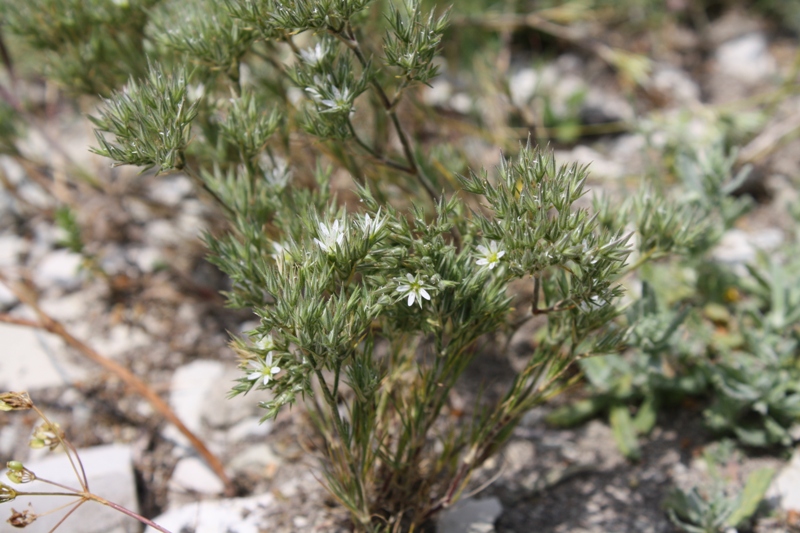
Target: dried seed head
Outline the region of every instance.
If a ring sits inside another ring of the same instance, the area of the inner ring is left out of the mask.
[[[17,497],[17,492],[11,487],[0,482],[0,503],[4,503],[12,501]]]
[[[48,448],[53,451],[61,442],[64,436],[63,432],[57,423],[47,424],[49,423],[43,423],[35,429],[29,445],[32,449]]]
[[[33,407],[33,403],[30,398],[27,392],[6,392],[0,394],[0,411],[23,410],[31,409]]]
[[[22,463],[18,461],[9,461],[7,464],[8,471],[6,474],[11,481],[18,484],[28,483],[36,480],[36,475],[31,471],[24,467]]]
[[[12,508],[12,515],[7,521],[12,527],[19,528],[23,528],[29,525],[35,521],[39,516],[29,510],[17,511]]]

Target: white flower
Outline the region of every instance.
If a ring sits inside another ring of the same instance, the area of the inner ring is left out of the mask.
[[[352,107],[350,99],[350,90],[346,87],[342,90],[335,86],[331,86],[333,99],[321,99],[320,103],[328,108],[320,112],[324,113],[329,113],[350,112]]]
[[[319,239],[315,238],[314,240],[320,247],[324,251],[330,254],[334,254],[336,250],[337,245],[341,245],[345,235],[345,224],[340,225],[337,219],[330,227],[323,223],[319,223]]]
[[[315,66],[324,59],[327,52],[321,43],[317,43],[313,49],[303,50],[300,51],[300,54],[303,60],[310,66]]]
[[[272,352],[269,352],[265,360],[250,361],[249,365],[253,367],[253,371],[246,378],[253,381],[263,380],[263,384],[267,385],[274,374],[276,374],[282,370],[278,367],[273,365],[273,356]]]
[[[497,266],[501,258],[505,255],[505,251],[499,249],[499,243],[496,241],[490,241],[488,247],[481,245],[477,247],[481,257],[477,260],[477,264],[481,266],[487,266],[490,270]]]
[[[260,350],[267,351],[274,349],[274,343],[272,335],[268,334],[260,339],[255,344],[256,348]]]
[[[426,289],[433,289],[433,287],[426,285],[420,280],[419,275],[413,276],[409,273],[406,274],[407,284],[404,280],[400,280],[403,284],[399,285],[396,290],[402,294],[407,295],[407,300],[408,306],[413,306],[415,299],[421,308],[422,305],[422,299],[431,300],[431,296]]]
[[[381,219],[380,214],[380,207],[377,214],[376,212],[376,217],[373,221],[368,213],[364,215],[364,220],[360,223],[366,237],[368,237],[377,234],[386,222],[386,218]]]

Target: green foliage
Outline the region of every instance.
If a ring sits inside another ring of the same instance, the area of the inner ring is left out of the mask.
[[[107,94],[130,76],[142,76],[146,71],[146,57],[144,51],[144,28],[148,19],[147,12],[160,0],[33,0],[22,2],[3,0],[0,4],[0,10],[9,29],[27,40],[33,47],[46,53],[50,75],[72,91],[93,94]]]
[[[223,3],[214,0],[166,1],[151,19],[151,33],[156,43],[172,51],[185,56],[188,60],[213,70],[219,70],[234,76],[238,76],[239,62],[251,46],[257,35],[253,30],[242,27],[241,22],[231,17]]]
[[[182,71],[170,76],[165,75],[155,66],[151,66],[147,80],[143,83],[131,79],[123,92],[117,92],[109,99],[105,100],[105,106],[98,117],[89,117],[97,127],[96,137],[100,146],[94,152],[111,159],[116,165],[129,164],[149,168],[156,167],[159,172],[182,168],[184,164],[184,152],[190,139],[191,122],[196,114],[197,102],[190,101],[187,95],[186,76]],[[106,139],[105,132],[113,136],[112,142]]]
[[[81,253],[83,250],[83,243],[80,232],[80,228],[74,211],[67,207],[62,207],[56,210],[55,217],[56,226],[62,230],[64,236],[61,240],[59,244],[64,247],[75,253]]]
[[[13,154],[17,152],[15,142],[20,132],[17,113],[11,105],[3,100],[0,100],[0,153],[7,154]]]
[[[128,84],[112,71],[105,78],[67,56],[77,89],[109,94],[96,117],[98,153],[120,164],[186,173],[207,191],[229,219],[229,228],[205,235],[212,262],[230,277],[229,306],[254,310],[261,322],[247,337],[232,340],[243,373],[231,394],[253,394],[269,419],[296,403],[304,403],[318,432],[326,485],[360,531],[420,527],[468,489],[471,474],[501,448],[525,412],[563,390],[565,372],[578,360],[593,394],[549,418],[567,425],[607,411],[617,441],[627,457],[640,457],[639,439],[655,426],[659,406],[690,394],[719,391],[706,416],[713,427],[768,444],[785,442],[786,428],[797,416],[796,347],[781,330],[794,327],[800,307],[793,271],[752,269],[749,286],[697,264],[748,206],[730,195],[747,174],[733,171],[735,159],[722,142],[708,150],[676,150],[675,174],[685,185],[678,196],[647,186],[619,205],[606,198],[595,198],[591,211],[581,201],[586,193],[587,167],[557,165],[552,153],[527,145],[511,151],[496,170],[450,174],[467,166],[461,154],[415,139],[400,106],[416,97],[411,89],[438,74],[434,58],[445,36],[449,13],[424,9],[418,1],[388,2],[383,18],[370,11],[370,0],[242,0],[141,3],[111,2],[94,15],[72,1],[40,0],[42,36],[34,36],[28,7],[5,7],[12,15],[10,28],[43,49],[86,46],[69,24],[86,25],[92,45],[118,50],[126,43],[152,54],[148,70],[121,60]],[[500,400],[475,404],[469,422],[460,425],[445,412],[450,392],[473,360],[484,355],[487,335],[511,335],[532,317],[546,316],[533,351]],[[715,524],[748,517],[760,485],[755,482],[735,514],[728,503],[684,494],[674,512],[688,523]],[[678,254],[685,260],[645,270],[640,292],[621,304],[626,276],[651,260]],[[529,309],[513,322],[509,284],[519,279],[534,285]],[[333,177],[352,176],[359,208],[336,200]],[[724,343],[714,333],[720,319],[738,332],[754,324],[758,331]],[[567,137],[582,94],[577,94],[566,117],[544,117]],[[731,287],[749,296],[746,311],[727,308]],[[57,215],[68,233],[77,226],[71,212]],[[580,16],[579,8],[559,16]]]
[[[729,484],[718,476],[709,490],[700,490],[697,486],[687,492],[679,489],[674,489],[663,504],[670,519],[679,529],[688,533],[721,533],[729,529],[742,527],[755,515],[774,475],[772,468],[764,468],[752,472],[747,478],[742,489],[734,494],[730,489]],[[706,461],[713,460],[708,455]]]

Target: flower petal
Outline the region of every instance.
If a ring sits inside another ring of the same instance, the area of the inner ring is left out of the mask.
[[[414,302],[416,296],[414,292],[412,291],[413,292],[409,292],[408,297],[408,301],[407,299],[408,306],[412,306]]]
[[[430,300],[431,298],[428,292],[423,288],[422,287],[419,291],[419,295],[427,300]]]

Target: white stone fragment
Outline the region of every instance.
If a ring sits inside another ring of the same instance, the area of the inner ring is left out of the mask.
[[[195,533],[256,533],[273,530],[267,516],[277,511],[277,503],[274,496],[270,493],[252,497],[221,500],[208,500],[190,504],[171,510],[152,520],[172,532],[191,531]],[[149,527],[144,533],[157,533],[155,529]]]
[[[6,309],[14,305],[18,300],[14,294],[7,286],[0,282],[0,309]]]
[[[132,466],[132,453],[128,446],[110,445],[77,450],[87,475],[90,489],[93,493],[135,512],[138,508],[135,483]],[[135,533],[141,530],[139,522],[108,507],[93,502],[89,502],[82,505],[56,530],[60,533]],[[25,467],[32,471],[40,477],[75,488],[80,488],[77,479],[66,456],[62,453],[26,463]],[[12,506],[19,511],[30,508],[39,515],[70,501],[65,497],[37,497],[17,497]],[[61,511],[37,519],[26,531],[49,531],[63,516],[66,511]],[[24,485],[25,492],[60,490],[41,482],[34,482]],[[0,524],[0,533],[11,533],[21,531],[12,527],[3,520]],[[1,478],[6,479],[4,471]]]
[[[787,512],[791,511],[800,512],[800,451],[795,450],[791,460],[787,466],[774,478],[766,494],[766,499]]]
[[[42,288],[47,288],[55,286],[65,290],[73,290],[79,288],[81,284],[82,276],[79,270],[82,260],[81,255],[64,249],[53,251],[47,254],[37,266],[33,275],[35,283]]]
[[[500,500],[495,497],[481,499],[468,498],[461,500],[441,514],[437,524],[437,533],[491,533],[495,531],[494,524],[503,511]]]
[[[170,404],[181,421],[191,430],[196,433],[202,431],[203,408],[205,404],[205,400],[209,392],[219,380],[224,379],[225,365],[217,361],[205,360],[198,360],[178,368],[172,378],[171,387]],[[170,425],[164,431],[165,437],[183,445],[188,445],[188,440],[174,426]],[[224,401],[223,397],[218,401]]]
[[[0,356],[0,390],[22,390],[31,391],[49,387],[67,385],[84,378],[87,371],[67,360],[62,341],[55,336],[22,326],[0,324],[0,342],[2,342],[2,356]]]
[[[221,494],[224,490],[224,485],[217,475],[199,458],[192,456],[181,459],[177,464],[174,470],[169,484],[171,491],[192,492],[210,495],[214,495]]]
[[[19,256],[28,248],[28,243],[23,239],[15,235],[10,234],[0,236],[0,267],[6,268],[16,266],[19,260]]]
[[[535,94],[540,82],[539,76],[535,69],[531,68],[525,68],[517,71],[512,74],[509,79],[509,90],[512,102],[518,106],[526,106],[530,100]]]
[[[755,84],[768,78],[776,72],[777,66],[775,59],[770,55],[767,40],[763,33],[751,33],[724,43],[717,50],[715,56],[718,71],[722,74],[745,83]]]
[[[183,175],[175,175],[166,177],[160,177],[149,192],[149,196],[158,201],[170,207],[175,207],[179,205],[184,198],[191,194],[193,189],[193,185],[190,179]]]

